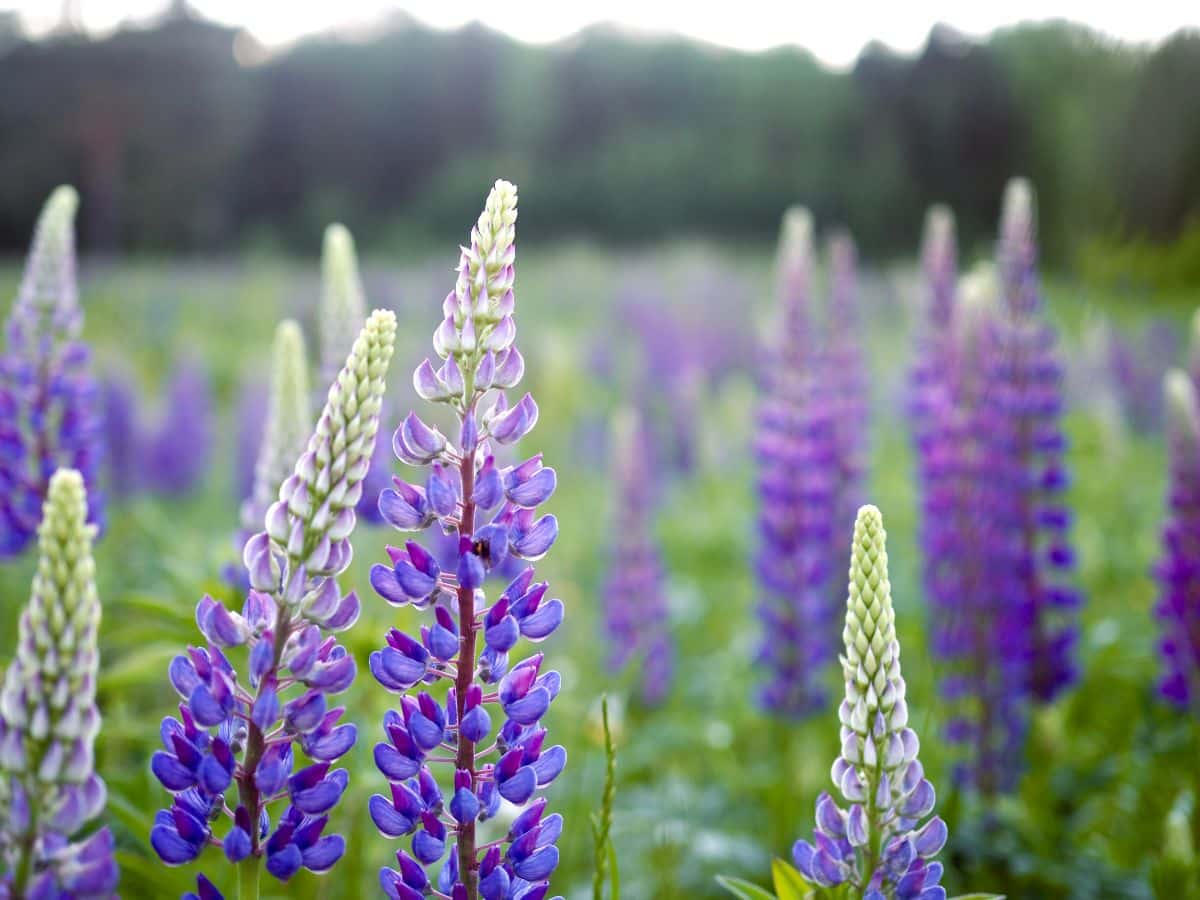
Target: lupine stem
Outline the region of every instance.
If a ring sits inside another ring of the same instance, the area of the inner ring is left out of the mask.
[[[607,696],[601,699],[601,707],[606,765],[604,786],[599,817],[593,820],[594,836],[594,855],[593,900],[603,900],[603,889],[607,874],[611,837],[612,813],[615,796],[615,777],[616,755],[609,722]]]
[[[475,590],[459,586],[457,592],[460,636],[460,647],[456,686],[457,720],[462,723],[465,712],[465,702],[474,678],[477,622],[475,616]],[[466,889],[468,900],[478,900],[478,865],[475,843],[475,820],[460,824],[457,845],[461,881]],[[460,537],[469,536],[474,533],[475,507],[474,498],[475,452],[464,452],[460,468],[462,487],[462,510],[458,530]],[[457,741],[456,768],[471,773],[472,791],[477,789],[478,781],[475,769],[475,744],[459,735]],[[474,416],[474,400],[463,415]],[[473,377],[473,370],[468,369],[468,378]]]
[[[238,894],[239,900],[259,900],[259,876],[261,868],[261,858],[255,855],[251,855],[237,866],[238,872]]]

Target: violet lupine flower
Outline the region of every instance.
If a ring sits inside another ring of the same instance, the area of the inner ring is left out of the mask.
[[[101,388],[109,491],[119,497],[129,497],[139,489],[142,478],[142,426],[139,413],[139,398],[134,380],[128,372],[116,371],[101,380]]]
[[[427,611],[430,621],[416,638],[392,628],[385,647],[370,656],[371,672],[386,689],[401,695],[400,709],[384,717],[385,741],[375,746],[375,763],[391,784],[387,795],[373,795],[368,811],[385,837],[412,836],[411,851],[397,851],[398,868],[381,868],[381,889],[393,900],[416,900],[431,893],[457,900],[542,900],[559,857],[555,844],[564,823],[560,814],[545,814],[546,800],[536,795],[556,778],[567,761],[563,746],[547,746],[547,731],[538,724],[560,689],[559,673],[545,669],[541,652],[511,663],[521,637],[538,643],[550,635],[562,621],[563,605],[527,565],[490,604],[483,589],[485,578],[510,556],[533,562],[546,554],[557,536],[557,519],[536,511],[554,492],[557,477],[538,454],[514,466],[498,466],[492,448],[519,442],[536,424],[539,410],[530,394],[510,406],[504,393],[520,382],[525,364],[514,344],[513,295],[517,193],[513,184],[497,181],[462,253],[457,284],[443,304],[445,318],[434,334],[433,347],[443,362],[437,369],[426,359],[414,373],[414,388],[422,398],[451,407],[461,430],[456,443],[411,413],[393,435],[393,448],[403,463],[429,468],[423,486],[396,480],[378,499],[384,519],[402,531],[422,531],[434,525],[457,536],[459,552],[452,568],[445,568],[416,540],[390,550],[390,564],[374,566],[370,577],[377,592],[391,604]],[[503,800],[525,809],[487,845],[477,842],[477,824],[495,817]],[[442,680],[451,682],[444,705],[419,686]],[[432,766],[446,765],[445,778],[439,783]],[[425,867],[440,865],[432,884]],[[479,408],[489,395],[494,398],[482,414]]]
[[[1164,389],[1166,402],[1169,467],[1166,522],[1163,531],[1162,557],[1154,570],[1160,585],[1160,597],[1156,612],[1162,623],[1163,636],[1160,643],[1165,672],[1159,688],[1164,697],[1181,707],[1200,710],[1200,571],[1200,403],[1194,381],[1184,371],[1172,370],[1165,376]]]
[[[918,759],[919,740],[908,724],[908,711],[887,568],[886,535],[879,510],[871,505],[859,509],[854,528],[844,632],[845,653],[841,658],[846,694],[839,710],[841,751],[832,767],[832,781],[849,808],[844,810],[830,794],[823,792],[816,803],[814,841],[797,840],[792,859],[803,876],[817,888],[842,888],[842,896],[865,900],[946,900],[946,891],[940,884],[943,866],[934,859],[947,841],[947,826],[938,816],[929,817],[935,804],[935,792]]]
[[[1006,190],[998,256],[1003,305],[996,359],[996,427],[988,432],[999,453],[1007,453],[1012,465],[994,473],[997,486],[1008,476],[1003,488],[1007,501],[996,508],[1011,539],[995,550],[1012,549],[1007,571],[1015,575],[1013,603],[1029,624],[1027,686],[1035,700],[1048,703],[1077,678],[1073,655],[1077,634],[1075,621],[1081,597],[1072,584],[1075,556],[1069,534],[1071,515],[1062,498],[1070,480],[1064,461],[1066,440],[1062,427],[1062,368],[1057,351],[1055,330],[1045,319],[1036,262],[1034,198],[1030,185],[1022,179],[1012,179]]]
[[[230,862],[241,865],[240,881],[257,884],[260,862],[276,879],[286,882],[301,868],[325,872],[342,857],[346,843],[339,834],[324,834],[329,813],[347,787],[348,773],[331,767],[356,741],[355,725],[339,722],[345,709],[330,706],[328,698],[348,689],[355,675],[355,663],[333,636],[354,624],[361,608],[356,593],[342,595],[336,579],[350,564],[354,511],[377,433],[386,373],[393,351],[396,326],[392,312],[376,311],[367,321],[334,384],[311,438],[266,514],[266,529],[245,543],[244,558],[251,587],[242,611],[236,614],[206,595],[196,607],[197,622],[208,644],[176,657],[169,667],[170,680],[182,699],[179,719],[165,718],[160,731],[165,748],[152,758],[152,772],[174,796],[172,806],[157,815],[150,842],[162,860],[171,865],[194,861],[209,844],[219,844]],[[225,650],[247,645],[245,680],[241,682]],[[273,823],[267,806],[286,797],[288,805]],[[200,897],[218,896],[210,884],[200,882]],[[299,751],[311,763],[294,770]],[[223,835],[215,834],[219,822],[232,819]]]
[[[784,219],[778,262],[781,320],[776,330],[778,342],[769,355],[755,448],[759,469],[759,545],[756,566],[762,598],[758,608],[764,631],[758,657],[769,676],[760,693],[761,703],[770,711],[799,718],[824,708],[826,699],[824,670],[834,658],[829,648],[836,629],[837,600],[833,591],[828,556],[836,493],[836,464],[833,425],[814,365],[816,349],[811,340],[810,315],[812,264],[811,218],[806,210],[792,209]]]
[[[39,559],[29,602],[20,619],[16,656],[5,675],[0,705],[0,894],[7,898],[107,898],[113,896],[118,880],[112,836],[107,827],[83,836],[80,832],[103,812],[106,796],[105,784],[94,771],[93,745],[101,723],[95,699],[98,660],[97,635],[101,610],[96,590],[92,546],[96,526],[87,524],[87,497],[83,478],[77,471],[60,469],[51,477],[39,534]]]
[[[197,489],[208,472],[214,440],[214,402],[208,376],[202,364],[197,359],[187,359],[178,363],[172,372],[164,394],[161,419],[145,438],[144,472],[147,485],[151,490],[170,495],[182,495]]]
[[[354,239],[346,227],[335,223],[327,227],[324,237],[322,261],[323,287],[319,312],[320,344],[321,349],[320,370],[323,381],[328,383],[334,376],[366,317],[366,298],[358,266]],[[378,442],[363,484],[362,498],[356,511],[357,516],[365,523],[375,525],[383,523],[376,501],[379,493],[390,485],[390,453],[386,442]],[[387,398],[380,418],[390,419]]]
[[[652,530],[652,470],[642,418],[633,409],[624,409],[615,418],[613,430],[613,478],[616,506],[612,521],[613,548],[610,572],[603,590],[605,629],[610,642],[609,665],[615,671],[621,670],[635,656],[640,658],[641,697],[649,706],[662,702],[668,693],[673,669],[668,607],[664,586],[663,566]]]
[[[7,322],[5,351],[0,358],[0,558],[20,554],[36,533],[51,476],[60,466],[81,472],[90,495],[88,511],[92,523],[102,524],[103,505],[98,483],[104,427],[99,418],[98,388],[91,374],[88,348],[80,340],[84,317],[78,301],[74,231],[78,195],[72,187],[62,186],[53,191],[39,217],[19,290]]]

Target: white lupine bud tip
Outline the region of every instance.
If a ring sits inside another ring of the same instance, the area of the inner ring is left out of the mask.
[[[1178,369],[1171,369],[1164,377],[1164,391],[1171,434],[1177,437],[1195,439],[1200,435],[1200,408],[1194,383],[1188,374]]]
[[[1034,226],[1035,208],[1034,192],[1031,184],[1026,178],[1014,177],[1007,184],[1004,195],[1002,211],[1002,229],[1004,234],[1017,236],[1026,235],[1032,237],[1032,231]]]

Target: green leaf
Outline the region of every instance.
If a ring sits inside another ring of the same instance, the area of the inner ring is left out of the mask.
[[[796,869],[781,859],[775,858],[772,862],[772,873],[774,889],[779,900],[807,900],[813,893],[813,889]]]
[[[740,900],[777,900],[773,894],[760,887],[742,879],[729,876],[717,876],[717,880],[720,885]]]
[[[102,670],[99,681],[99,686],[102,692],[116,692],[137,684],[151,682],[164,676],[171,659],[179,653],[179,647],[173,644],[153,644],[124,655],[122,659]]]
[[[1005,895],[994,894],[990,893],[976,892],[957,896],[953,898],[949,898],[949,900],[1005,900]]]

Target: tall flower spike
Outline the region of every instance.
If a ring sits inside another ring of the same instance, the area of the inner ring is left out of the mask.
[[[610,667],[618,671],[634,656],[640,657],[641,696],[650,705],[663,701],[669,689],[672,672],[672,645],[662,563],[652,530],[653,476],[642,418],[632,409],[622,409],[614,419],[612,477],[615,486],[616,504],[612,520],[613,547],[610,572],[603,593],[606,632],[610,642]]]
[[[1025,681],[1034,698],[1047,703],[1075,679],[1074,651],[1080,595],[1072,584],[1075,556],[1070,540],[1071,515],[1062,498],[1070,479],[1063,457],[1067,441],[1063,433],[1062,366],[1057,350],[1055,330],[1045,319],[1037,267],[1035,207],[1032,187],[1023,179],[1013,179],[1006,190],[998,256],[1003,307],[996,331],[996,427],[989,432],[997,454],[1007,453],[1012,464],[996,472],[997,483],[1005,482],[1007,503],[996,507],[1013,539],[994,549],[1011,554],[994,571],[1017,573],[1010,601],[1031,624],[1028,636],[1029,663]]]
[[[538,454],[513,466],[498,465],[494,449],[520,440],[535,426],[539,412],[530,394],[510,405],[504,392],[520,383],[525,363],[514,345],[514,247],[517,195],[514,185],[497,181],[461,255],[458,282],[443,304],[444,319],[433,337],[440,367],[427,360],[414,372],[414,388],[422,398],[449,406],[458,420],[459,436],[455,442],[411,413],[393,435],[393,449],[404,463],[429,469],[422,485],[397,479],[378,499],[385,520],[403,532],[423,531],[434,525],[455,537],[457,551],[447,567],[416,540],[389,550],[390,563],[372,568],[372,585],[387,602],[428,611],[419,638],[391,628],[384,647],[370,656],[371,672],[384,688],[400,695],[400,708],[384,715],[384,741],[374,747],[376,765],[390,783],[388,793],[372,796],[368,811],[381,833],[392,838],[412,835],[411,852],[397,851],[398,870],[386,866],[380,873],[381,888],[393,900],[414,900],[433,891],[424,867],[440,863],[435,885],[439,895],[464,900],[544,897],[559,856],[555,844],[564,824],[560,814],[544,815],[546,801],[535,795],[557,777],[567,761],[563,746],[548,746],[540,721],[561,687],[558,672],[544,670],[541,652],[510,664],[521,638],[537,643],[549,636],[562,621],[563,605],[527,565],[493,601],[484,589],[510,556],[533,562],[547,553],[557,536],[557,520],[536,511],[554,492],[557,477]],[[523,809],[500,838],[480,847],[476,837],[477,823],[496,817],[503,800]],[[416,686],[450,682],[444,704]]]
[[[8,320],[4,354],[0,358],[0,558],[20,554],[34,537],[52,473],[61,466],[80,471],[90,492],[89,515],[93,523],[101,522],[103,506],[97,484],[104,428],[95,411],[99,408],[98,388],[90,372],[89,350],[80,340],[84,318],[78,302],[74,233],[78,194],[65,185],[52,192],[39,217],[20,288]]]
[[[20,619],[16,657],[7,671],[0,699],[0,869],[0,896],[103,898],[113,895],[118,880],[112,837],[107,828],[71,842],[104,809],[106,788],[93,769],[93,743],[101,723],[95,700],[98,661],[97,634],[101,611],[95,585],[91,547],[96,527],[86,524],[87,498],[82,476],[74,470],[59,470],[51,477],[39,536],[39,560],[28,605]]]
[[[851,887],[849,896],[863,900],[945,900],[946,892],[939,884],[943,866],[934,860],[947,839],[947,827],[937,815],[929,819],[936,797],[918,759],[919,740],[909,724],[905,682],[902,676],[887,569],[886,536],[879,510],[871,505],[860,508],[854,527],[843,642],[846,650],[841,658],[846,695],[839,710],[841,751],[832,768],[832,781],[847,806],[843,808],[829,793],[822,793],[817,802],[814,841],[797,840],[792,857],[803,876],[817,888]]]
[[[1165,376],[1164,389],[1166,399],[1169,463],[1166,523],[1163,530],[1162,557],[1155,570],[1161,589],[1156,612],[1162,623],[1161,651],[1164,663],[1164,675],[1160,685],[1161,694],[1174,703],[1200,714],[1200,632],[1200,403],[1194,381],[1184,371],[1172,370]]]
[[[319,313],[321,360],[320,367],[323,384],[332,381],[366,316],[366,297],[359,271],[354,238],[345,226],[336,223],[328,226],[325,232],[322,257],[323,289]],[[390,484],[390,456],[387,442],[378,442],[363,484],[363,495],[355,513],[368,524],[382,524],[375,497]],[[380,418],[388,418],[389,409],[386,397]]]
[[[335,579],[349,566],[356,505],[376,438],[386,374],[393,351],[396,327],[394,313],[377,309],[366,322],[334,384],[313,433],[265,515],[266,529],[247,540],[243,553],[251,588],[241,612],[232,612],[207,595],[197,604],[196,619],[207,646],[190,648],[171,662],[168,676],[182,700],[179,719],[165,718],[161,730],[164,748],[151,759],[151,771],[174,796],[171,808],[158,813],[150,841],[163,862],[173,865],[193,861],[209,844],[220,843],[228,860],[241,866],[240,881],[256,886],[261,863],[278,880],[287,882],[301,867],[320,873],[334,866],[345,850],[342,836],[322,833],[349,780],[346,770],[330,768],[357,740],[354,724],[337,724],[345,709],[328,707],[327,697],[346,691],[355,677],[355,663],[332,634],[352,627],[360,611],[356,594],[342,595]],[[226,650],[245,645],[245,681],[240,681]],[[267,807],[286,797],[289,803],[273,824]],[[293,772],[300,750],[312,764]],[[223,819],[227,826],[222,837],[214,833]],[[215,889],[202,880],[201,889],[215,896]]]
[[[785,215],[778,265],[780,321],[763,376],[764,398],[759,410],[755,453],[759,470],[759,544],[756,567],[762,597],[758,607],[763,631],[758,657],[768,675],[759,695],[765,709],[796,718],[814,713],[825,707],[824,670],[834,659],[829,645],[836,632],[837,599],[833,591],[828,557],[837,487],[837,465],[833,426],[826,394],[818,383],[815,349],[811,337],[811,219],[806,210],[792,209]]]
[[[312,427],[310,404],[310,393],[304,337],[299,325],[294,320],[285,320],[277,326],[272,346],[272,374],[265,426],[254,469],[254,480],[251,495],[242,503],[241,524],[249,533],[261,527],[267,510],[278,496],[280,486],[291,473],[295,460],[302,452]]]

